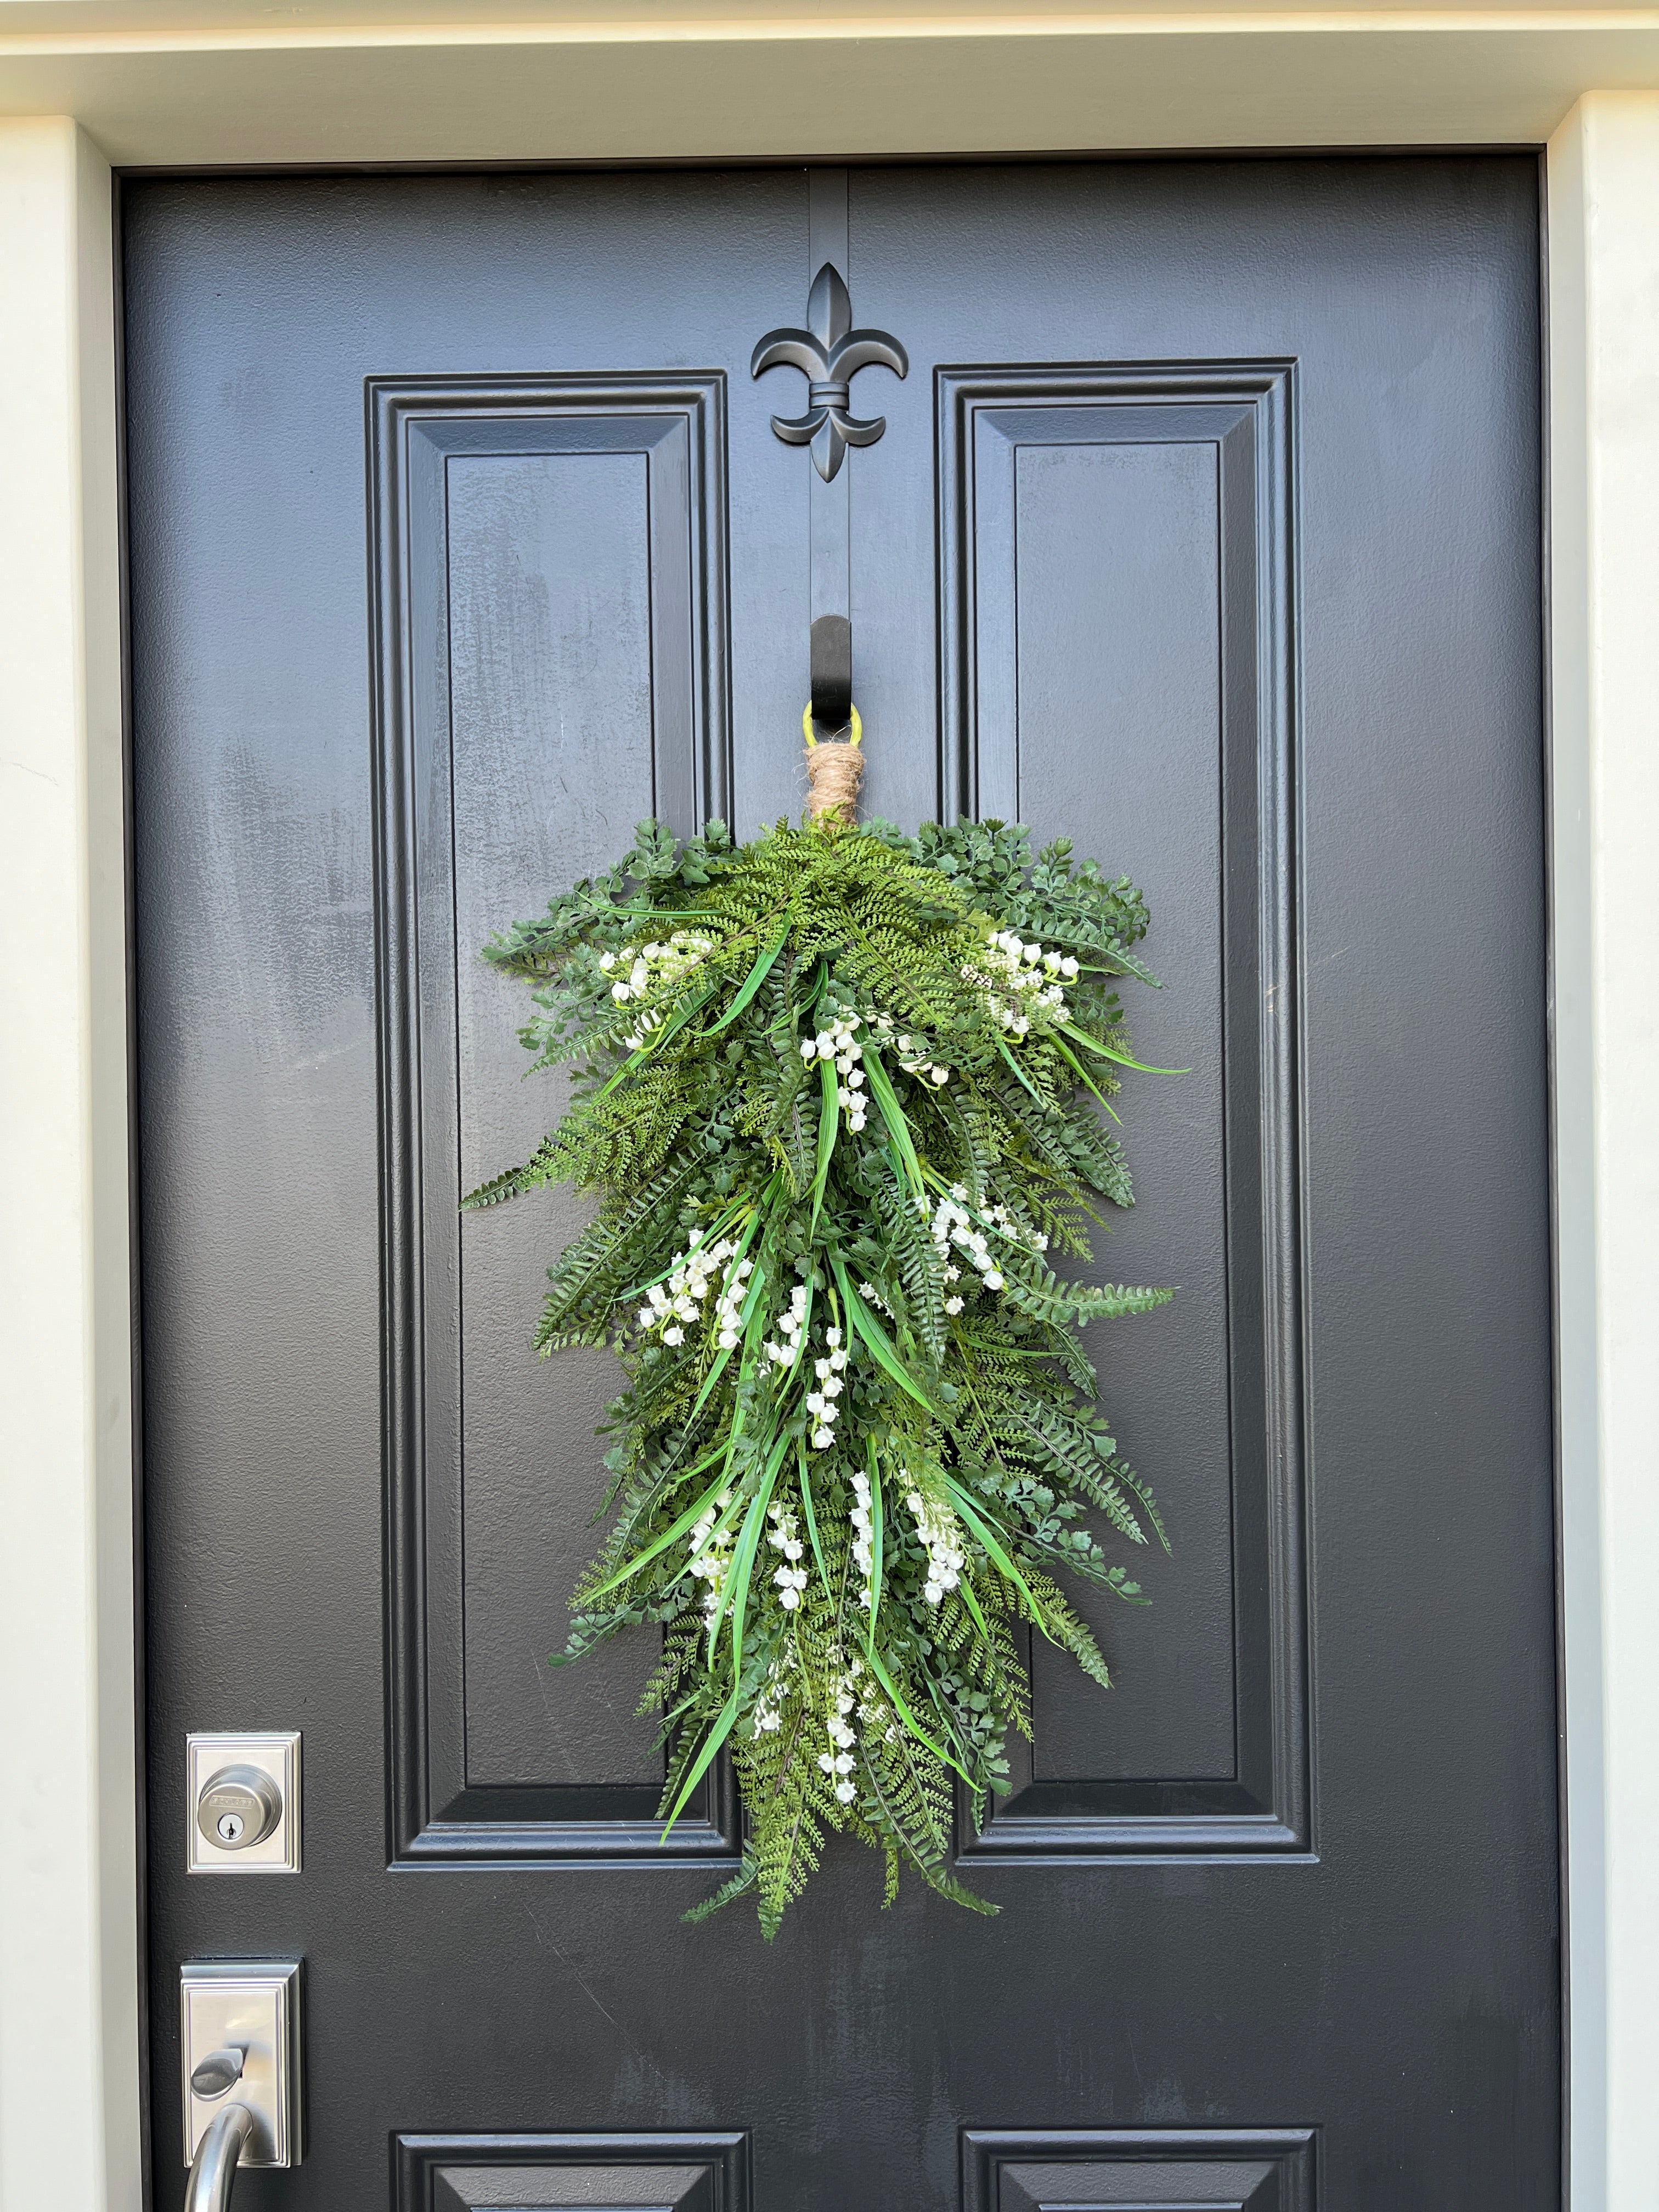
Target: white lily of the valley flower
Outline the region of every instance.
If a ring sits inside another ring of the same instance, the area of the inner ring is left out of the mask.
[[[906,1503],[915,1522],[919,1535],[928,1555],[928,1567],[923,1597],[929,1606],[938,1607],[945,1593],[957,1587],[965,1559],[959,1528],[954,1516],[945,1509],[931,1504],[919,1488],[914,1487],[906,1493]]]
[[[1003,1031],[1018,1040],[1031,1032],[1034,1015],[1046,1021],[1064,1017],[1066,1007],[1064,981],[1074,980],[1079,969],[1074,958],[1047,950],[1038,942],[1023,940],[1012,931],[1003,931],[990,938],[978,958],[963,964],[963,979],[980,988]]]

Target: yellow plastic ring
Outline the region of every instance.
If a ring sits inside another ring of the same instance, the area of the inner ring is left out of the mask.
[[[810,699],[803,713],[803,728],[805,744],[809,747],[814,747],[818,742],[814,727]],[[851,744],[855,747],[861,746],[862,731],[861,717],[855,704],[850,708]]]

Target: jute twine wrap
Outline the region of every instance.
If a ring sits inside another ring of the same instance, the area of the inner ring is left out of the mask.
[[[862,750],[849,742],[821,740],[805,750],[809,784],[808,807],[814,822],[833,814],[849,825],[854,820],[864,765]]]

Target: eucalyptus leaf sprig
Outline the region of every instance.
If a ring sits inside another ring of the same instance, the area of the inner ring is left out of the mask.
[[[491,943],[485,957],[532,985],[532,1013],[520,1036],[539,1066],[574,1063],[569,1110],[531,1158],[465,1201],[483,1208],[555,1181],[599,1193],[599,1215],[552,1267],[538,1346],[610,1344],[629,1381],[610,1413],[610,1534],[574,1595],[568,1662],[626,1628],[660,1623],[665,1645],[645,1705],[664,1714],[665,1834],[723,1747],[732,1759],[747,1816],[742,1868],[693,1918],[752,1888],[769,1939],[819,1863],[827,1831],[849,1831],[884,1852],[890,1900],[903,1864],[961,1905],[992,1911],[951,1873],[957,1784],[977,1822],[1007,1782],[1006,1731],[1031,1728],[1017,1625],[1025,1622],[1108,1686],[1105,1660],[1062,1588],[1069,1576],[1146,1602],[1111,1544],[1168,1543],[1155,1504],[1101,1419],[1082,1326],[1162,1305],[1170,1291],[1085,1285],[1055,1270],[1050,1256],[1089,1257],[1088,1226],[1133,1199],[1113,1104],[1131,1052],[1118,985],[1155,981],[1133,951],[1148,925],[1139,893],[1054,842],[1032,859],[1024,830],[998,824],[846,827],[832,816],[736,846],[718,822],[687,843],[647,823],[619,864]]]

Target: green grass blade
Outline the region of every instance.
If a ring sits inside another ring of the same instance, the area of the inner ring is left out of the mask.
[[[1017,1061],[1006,1042],[999,1036],[997,1042],[1000,1054],[1022,1085],[1042,1107],[1047,1103]]]
[[[813,1553],[825,1594],[833,1602],[834,1595],[819,1536],[808,1470],[805,1437],[797,1439],[798,1474],[803,1508]]]
[[[1032,1617],[1048,1641],[1058,1643],[1048,1625],[1047,1613],[1015,1562],[969,1501],[959,1485],[947,1475],[946,1485],[957,1511],[1000,1572],[1019,1589],[1031,1610]]]
[[[884,1370],[935,1419],[944,1420],[945,1414],[908,1373],[881,1325],[853,1289],[843,1261],[833,1255],[830,1262],[839,1284],[849,1322]]]
[[[663,1534],[603,1583],[584,1595],[582,1601],[585,1607],[625,1583],[665,1549],[690,1530],[706,1508],[717,1497],[724,1481],[724,1468],[708,1490]]]
[[[714,1363],[687,1417],[684,1426],[689,1428],[700,1413],[732,1356],[735,1347],[727,1346],[719,1348]]]
[[[678,1794],[658,1843],[665,1843],[688,1800],[731,1731],[738,1715],[740,1692],[735,1688],[714,1723]]]
[[[707,1664],[712,1671],[721,1627],[729,1614],[733,1621],[734,1660],[740,1660],[741,1631],[755,1550],[760,1539],[757,1511],[761,1509],[761,1492],[757,1490],[748,1502],[739,1534],[721,1585],[721,1593],[707,1626],[708,1648]]]
[[[791,920],[786,919],[775,938],[758,957],[731,1006],[721,1018],[701,1033],[702,1039],[706,1040],[719,1035],[742,1013],[756,995],[787,942],[792,925]]]
[[[877,1051],[866,1042],[863,1053],[863,1062],[870,1089],[890,1135],[913,1191],[920,1196],[925,1190],[922,1171],[908,1121]]]
[[[1113,1120],[1121,1125],[1121,1120],[1107,1095],[1100,1089],[1062,1039],[1057,1036],[1054,1040],[1055,1046],[1079,1080],[1105,1109]]]
[[[971,1784],[971,1777],[961,1763],[950,1751],[934,1741],[915,1719],[877,1651],[872,1639],[866,1637],[863,1654],[907,1730],[943,1764],[951,1768]]]
[[[621,1081],[678,1035],[715,994],[711,986],[695,999],[688,1001],[674,1016],[624,1060],[595,1096],[595,1103],[604,1098]]]
[[[743,1632],[745,1625],[748,1593],[755,1559],[763,1530],[765,1514],[789,1440],[787,1436],[777,1437],[760,1483],[753,1496],[724,1583],[722,1597],[709,1626],[709,1663],[712,1667],[722,1621],[729,1615],[731,1620],[734,1684],[740,1674]]]
[[[976,1597],[964,1575],[958,1579],[957,1592],[969,1610],[987,1644],[992,1645],[991,1633],[986,1618]]]
[[[873,1639],[883,1589],[884,1559],[884,1501],[882,1480],[874,1435],[866,1435],[866,1462],[871,1492],[872,1557],[869,1583],[870,1602],[867,1635]]]
[[[1190,1068],[1164,1068],[1149,1066],[1092,1036],[1073,1023],[1066,1022],[1060,1025],[1066,1035],[1073,1038],[1096,1054],[1140,1072],[1170,1075],[1183,1075],[1192,1072]]]
[[[822,1099],[818,1133],[816,1171],[811,1194],[811,1226],[815,1230],[825,1192],[839,1125],[839,1106],[837,1073],[833,1060],[819,1060]]]

